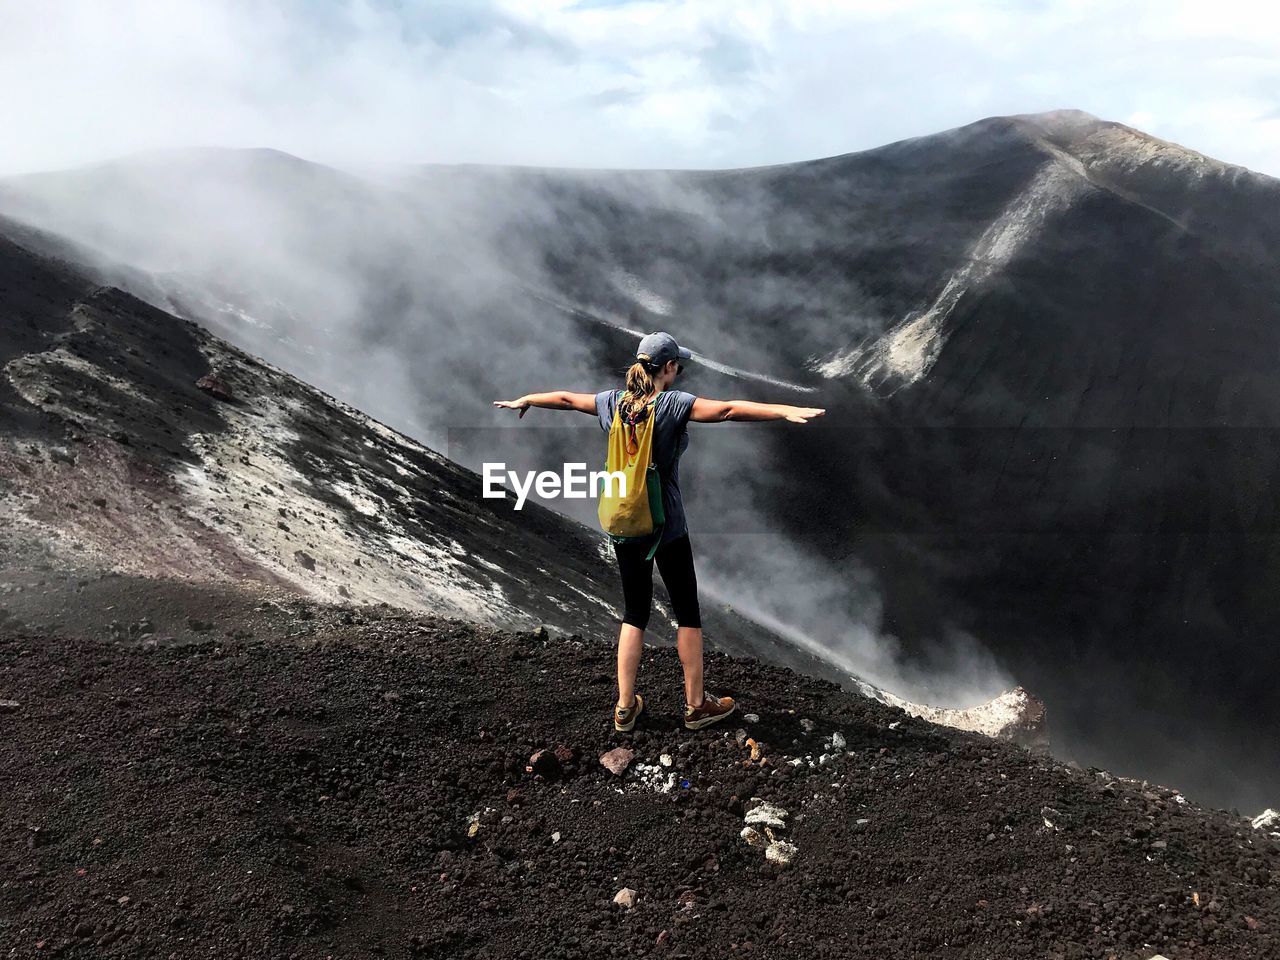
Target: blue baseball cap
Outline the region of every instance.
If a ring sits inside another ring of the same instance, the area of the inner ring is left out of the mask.
[[[691,351],[680,346],[673,336],[665,332],[654,332],[642,338],[637,349],[636,358],[659,368],[671,360],[692,359]]]

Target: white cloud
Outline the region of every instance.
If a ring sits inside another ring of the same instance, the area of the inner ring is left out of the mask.
[[[375,0],[336,0],[332,3],[126,0],[58,0],[45,4],[0,0],[0,128],[6,132],[0,172],[73,164],[141,149],[186,144],[269,145],[323,161],[471,161],[593,166],[714,167],[778,162],[846,152],[991,116],[1070,106],[1128,122],[1211,155],[1280,176],[1280,13],[1246,1],[1117,3],[1086,0],[951,2],[944,0],[726,0],[622,2],[543,0],[456,0],[404,5]]]

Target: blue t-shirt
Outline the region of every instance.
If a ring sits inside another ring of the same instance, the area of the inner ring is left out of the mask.
[[[663,502],[665,521],[661,542],[666,543],[687,534],[688,530],[679,484],[678,461],[690,442],[686,428],[696,396],[682,391],[664,391],[657,396],[655,407],[655,430],[653,444],[653,460],[658,469],[662,482]],[[596,407],[600,426],[606,433],[611,429],[616,406],[623,390],[602,391],[596,395]]]

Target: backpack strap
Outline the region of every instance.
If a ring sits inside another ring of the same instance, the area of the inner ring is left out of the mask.
[[[646,561],[652,559],[661,543],[665,527],[665,516],[664,522],[657,525],[654,535],[654,542],[646,555]],[[657,395],[647,404],[650,421],[650,430],[657,430],[656,414]],[[651,461],[659,481],[659,496],[662,496],[662,473],[658,468],[656,459]]]
[[[654,537],[654,541],[646,555],[645,560],[652,560],[655,555],[657,550],[661,543],[662,537],[665,527],[665,523],[656,526]]]

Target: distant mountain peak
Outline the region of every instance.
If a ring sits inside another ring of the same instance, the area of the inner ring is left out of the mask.
[[[1105,162],[1124,162],[1130,166],[1154,162],[1173,169],[1181,168],[1193,172],[1208,172],[1244,171],[1241,167],[1218,160],[1176,142],[1164,139],[1145,131],[1117,121],[1103,120],[1085,112],[1076,110],[1056,110],[1043,113],[1020,115],[1010,118],[1033,129],[1036,140],[1062,148],[1086,163]]]

